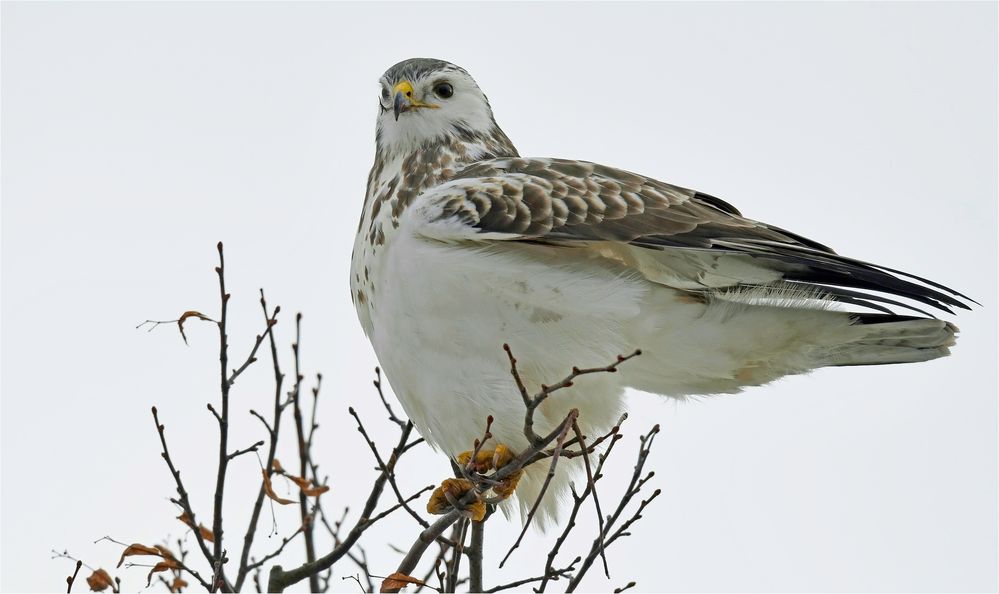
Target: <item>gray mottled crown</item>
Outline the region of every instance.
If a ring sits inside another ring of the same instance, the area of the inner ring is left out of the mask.
[[[419,79],[433,72],[461,72],[467,74],[465,70],[458,66],[446,61],[432,58],[412,58],[400,62],[392,66],[384,73],[383,78],[392,83],[399,82],[405,80],[414,80]]]

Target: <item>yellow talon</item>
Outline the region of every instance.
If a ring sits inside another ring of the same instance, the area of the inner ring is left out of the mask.
[[[471,466],[471,470],[481,474],[494,470],[499,470],[513,461],[517,457],[512,449],[503,444],[497,444],[494,450],[481,449],[475,453],[475,459]],[[471,483],[463,479],[448,479],[433,495],[428,506],[430,513],[443,513],[449,508],[443,488],[456,489],[453,483],[448,481],[462,480],[463,484],[461,494],[471,487]],[[504,499],[509,498],[514,492],[520,479],[524,473],[519,469],[492,487],[493,492],[498,496]],[[473,451],[467,451],[459,454],[455,457],[457,464],[468,467],[472,459]],[[431,506],[437,509],[442,511],[432,511]],[[455,495],[454,490],[450,494]],[[463,485],[467,483],[467,488]]]
[[[493,452],[492,459],[493,468],[500,469],[514,459],[514,454],[508,447],[502,444],[498,444]]]
[[[523,473],[523,470],[518,470],[492,487],[494,493],[504,499],[509,498],[514,492]]]
[[[472,482],[465,479],[446,479],[432,494],[427,505],[427,511],[432,514],[444,514],[452,508],[452,501],[458,501],[470,490],[474,488]],[[477,499],[464,510],[474,521],[480,521],[484,518],[486,511],[485,503]]]
[[[472,469],[479,473],[483,473],[493,469],[498,470],[512,461],[516,456],[510,448],[502,444],[498,444],[494,450],[480,449],[476,454],[474,463]],[[456,457],[456,462],[460,465],[464,466],[468,465],[471,460],[473,451],[468,451],[460,453]]]
[[[477,472],[482,473],[489,471],[493,468],[493,460],[494,452],[491,450],[479,450],[476,455],[475,462],[472,469]],[[468,465],[472,455],[472,451],[467,451],[460,454],[456,457],[457,464],[464,466]]]

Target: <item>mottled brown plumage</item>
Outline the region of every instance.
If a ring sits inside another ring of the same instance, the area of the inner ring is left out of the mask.
[[[838,255],[824,245],[747,217],[722,199],[623,170],[582,161],[521,157],[495,121],[486,97],[465,70],[441,60],[414,59],[393,66],[382,76],[375,155],[352,257],[351,292],[362,325],[403,407],[428,442],[452,455],[469,449],[487,415],[494,416],[493,437],[515,449],[524,447],[523,409],[500,346],[508,342],[522,362],[522,378],[531,389],[564,376],[574,366],[596,366],[639,347],[644,353],[620,373],[586,378],[546,402],[536,423],[547,432],[576,407],[584,434],[604,433],[621,414],[625,387],[680,398],[693,394],[730,393],[822,367],[928,361],[948,354],[957,329],[946,321],[890,314],[886,304],[916,309],[908,300],[935,308],[966,307],[960,294],[927,280]],[[532,502],[545,476],[527,471],[517,491]],[[876,309],[878,314],[842,311],[839,304]],[[553,493],[565,492],[567,477],[561,473],[553,483]],[[548,497],[542,516],[553,513],[557,499]]]

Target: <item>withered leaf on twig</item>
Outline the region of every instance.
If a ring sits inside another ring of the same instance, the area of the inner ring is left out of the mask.
[[[303,489],[302,488],[302,492],[307,496],[317,497],[322,494],[330,490],[330,487],[326,485],[320,485],[311,488]]]
[[[187,588],[189,584],[184,580],[181,577],[177,576],[169,587],[172,592],[181,592],[183,588]]]
[[[262,469],[265,493],[270,498],[274,501],[282,505],[285,505],[293,503],[293,501],[279,497],[274,491],[270,478],[265,470]]]
[[[101,592],[112,586],[113,581],[110,575],[103,569],[97,569],[86,580],[91,590],[97,592]]]
[[[274,472],[278,473],[282,473],[285,471],[284,470],[281,464],[277,458],[274,458],[272,462],[272,468]]]
[[[313,486],[311,480],[302,477],[286,474],[284,476],[296,484],[306,496],[318,496],[330,490],[330,486],[321,485]]]
[[[296,476],[292,475],[285,475],[286,477],[297,485],[303,490],[310,488],[311,484],[311,480]]]
[[[193,311],[185,311],[177,321],[178,327],[183,339],[186,345],[188,343],[184,329],[184,324],[187,319],[193,317],[206,321],[214,322],[215,321],[199,312],[191,310]]]
[[[153,546],[159,552],[161,557],[165,559],[175,559],[175,557],[171,551],[167,547],[158,544]]]
[[[124,561],[125,557],[136,555],[145,555],[162,556],[161,551],[154,547],[150,547],[137,543],[133,543],[124,550],[116,567],[120,567]]]
[[[207,542],[214,542],[214,537],[213,532],[202,524],[196,526],[187,514],[186,511],[176,518],[191,528],[198,530],[203,540]],[[172,558],[171,554],[170,558]]]
[[[173,560],[165,560],[158,563],[152,567],[148,575],[147,582],[147,587],[151,586],[151,580],[154,573],[165,571],[172,569],[178,569],[178,564]]]
[[[396,590],[401,589],[409,585],[424,586],[424,582],[418,579],[400,572],[396,572],[385,578],[382,583],[381,588],[382,591],[389,590]]]

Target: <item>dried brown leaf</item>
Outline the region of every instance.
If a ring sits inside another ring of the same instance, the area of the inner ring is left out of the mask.
[[[422,586],[426,584],[418,579],[400,572],[395,572],[383,580],[381,587],[381,591],[392,590],[397,590],[405,587],[408,585],[413,585]]]
[[[189,516],[185,512],[176,518],[189,527],[198,530],[203,540],[207,542],[214,542],[214,533],[202,524],[196,526]],[[173,558],[172,554],[169,558]]]
[[[124,561],[125,557],[136,555],[147,555],[162,556],[161,552],[156,547],[150,547],[137,543],[133,543],[124,550],[116,567],[121,567]]]
[[[285,477],[297,485],[306,496],[318,496],[330,490],[329,486],[313,486],[312,482],[310,479],[288,474],[284,474]]]
[[[176,518],[186,525],[193,529],[195,526],[193,522],[186,512],[185,512]]]
[[[277,458],[274,458],[272,463],[272,467],[273,471],[278,473],[282,473],[285,471]]]
[[[293,503],[293,501],[279,497],[274,491],[270,478],[265,470],[262,469],[265,493],[274,501],[282,505],[285,505]]]
[[[194,317],[206,321],[215,322],[212,319],[196,311],[185,311],[177,321],[179,330],[186,345],[187,339],[184,329],[184,324],[187,319]]]
[[[175,569],[179,567],[175,560],[164,560],[152,567],[147,578],[147,587],[151,586],[151,580],[154,573]]]
[[[322,494],[330,490],[330,486],[325,485],[318,486],[306,489],[302,489],[302,492],[307,496],[317,497]]]
[[[175,559],[175,557],[171,551],[167,547],[158,544],[153,547],[161,554],[159,555],[165,559]]]
[[[285,475],[286,477],[297,485],[303,490],[307,489],[311,487],[311,480],[303,478],[298,476],[292,475]]]
[[[181,578],[182,577],[176,576],[170,587],[171,592],[180,592],[189,585],[186,581]]]
[[[103,569],[97,569],[86,580],[91,590],[97,592],[101,592],[113,585],[113,581],[110,575]]]

